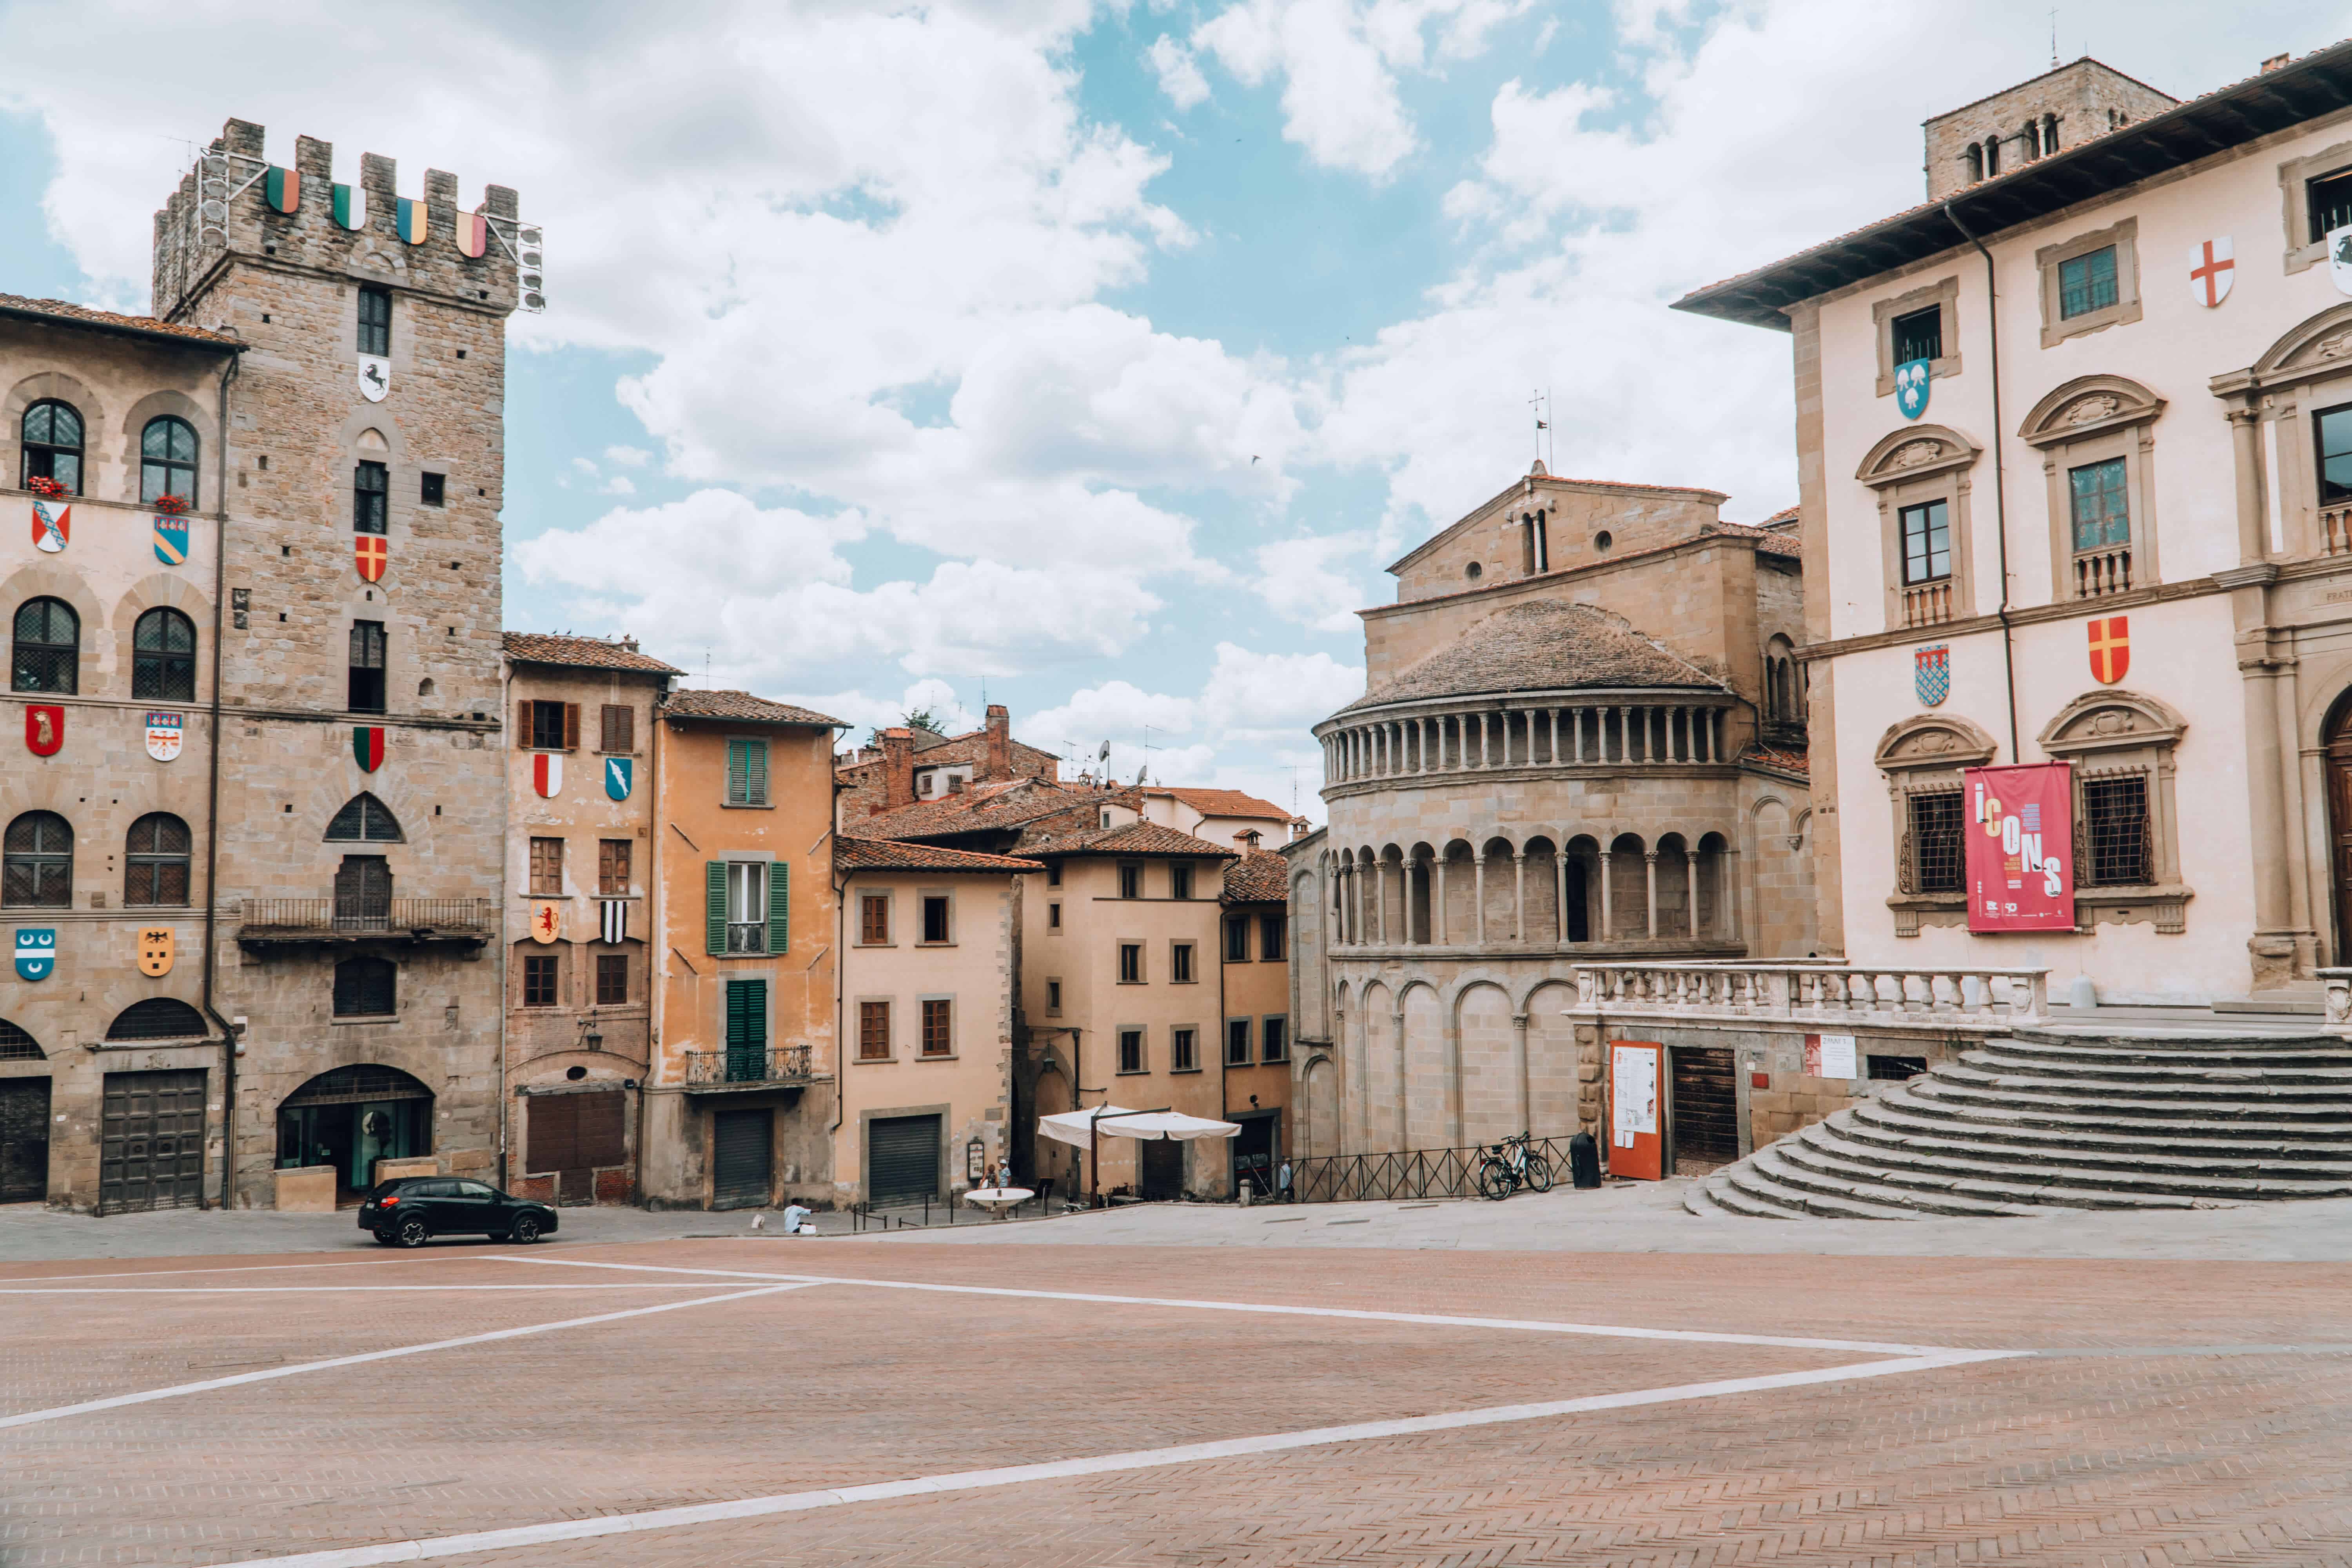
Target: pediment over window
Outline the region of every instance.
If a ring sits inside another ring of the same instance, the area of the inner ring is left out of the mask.
[[[1897,722],[1886,731],[1876,746],[1874,761],[1883,770],[1952,769],[1984,765],[1991,760],[1996,748],[1992,738],[1968,719],[1927,712]]]
[[[1934,425],[1907,426],[1883,437],[1872,447],[1857,469],[1855,478],[1876,489],[1967,468],[1974,463],[1981,449],[1976,442],[1948,427]]]
[[[2158,699],[2125,690],[2104,690],[2079,695],[2053,718],[2037,740],[2043,750],[2053,755],[2072,756],[2095,752],[2170,745],[2185,731],[2186,721],[2174,710]]]
[[[2137,382],[2118,375],[2096,374],[2075,378],[2053,390],[2036,404],[2019,429],[2019,435],[2032,446],[2047,447],[2151,421],[2162,414],[2166,402]]]
[[[2352,303],[2343,303],[2313,315],[2284,334],[2252,366],[2254,378],[2265,383],[2297,378],[2295,373],[2352,369]]]

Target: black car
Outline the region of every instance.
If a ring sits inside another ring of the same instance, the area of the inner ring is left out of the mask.
[[[382,1182],[370,1192],[358,1211],[357,1224],[381,1245],[416,1247],[436,1235],[486,1235],[494,1240],[530,1244],[558,1229],[558,1212],[547,1204],[515,1197],[479,1181],[457,1178],[408,1177]]]

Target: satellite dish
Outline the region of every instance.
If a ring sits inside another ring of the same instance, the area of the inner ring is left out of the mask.
[[[1097,756],[1097,763],[1106,763],[1110,753],[1110,744],[1106,739],[1101,744]]]
[[[1143,767],[1139,769],[1139,773],[1135,781],[1136,786],[1140,786],[1145,784],[1148,773],[1148,763]]]

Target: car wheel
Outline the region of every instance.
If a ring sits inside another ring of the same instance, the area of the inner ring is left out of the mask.
[[[394,1233],[389,1229],[377,1229],[373,1232],[373,1237],[377,1245],[388,1247],[394,1245],[396,1238]]]
[[[541,1223],[534,1216],[526,1215],[516,1217],[508,1233],[508,1238],[517,1244],[530,1245],[538,1241],[541,1234]]]
[[[431,1237],[429,1229],[422,1218],[410,1218],[402,1222],[396,1230],[396,1241],[400,1247],[412,1248],[423,1246]]]

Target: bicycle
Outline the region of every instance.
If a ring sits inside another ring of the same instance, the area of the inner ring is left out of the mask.
[[[1531,1133],[1524,1132],[1490,1147],[1481,1163],[1477,1184],[1484,1197],[1500,1202],[1523,1186],[1535,1193],[1549,1192],[1553,1183],[1547,1157],[1531,1147]]]

